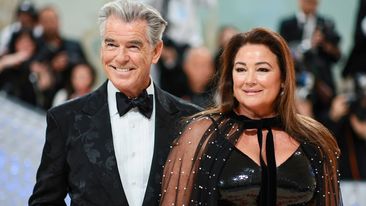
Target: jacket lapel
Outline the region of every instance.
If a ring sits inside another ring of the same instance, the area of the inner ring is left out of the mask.
[[[85,151],[98,179],[100,183],[108,194],[110,198],[109,200],[112,205],[128,205],[127,201],[121,182],[117,166],[114,149],[108,104],[107,97],[107,82],[106,82],[91,95],[87,105],[82,109],[86,114],[90,115],[90,129],[86,135],[91,137],[92,141],[85,147]]]
[[[171,135],[173,135],[176,130],[175,123],[179,117],[179,112],[172,102],[168,99],[162,90],[155,85],[155,102],[156,106],[155,127],[155,136],[154,151],[151,168],[149,179],[145,194],[143,205],[145,206],[158,205],[159,195],[161,191],[161,184],[163,168],[167,157],[170,150],[171,143],[175,137]]]

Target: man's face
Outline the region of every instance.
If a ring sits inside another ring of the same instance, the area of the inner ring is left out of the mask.
[[[201,87],[201,89],[205,89],[205,88],[209,82],[213,77],[215,71],[213,60],[211,54],[208,49],[202,48],[194,48],[189,51],[189,52],[184,63],[183,68],[186,74],[191,85],[190,86],[194,88],[196,86]]]
[[[299,5],[301,10],[307,15],[311,14],[315,14],[317,9],[318,1],[319,0],[299,0]]]
[[[151,64],[156,64],[160,56],[163,44],[160,41],[155,47],[150,44],[147,35],[147,24],[145,21],[139,20],[128,23],[124,22],[116,16],[109,16],[105,25],[105,30],[102,41],[101,52],[101,58],[104,70],[108,78],[113,84],[118,89],[129,97],[135,97],[139,95],[143,89],[147,88],[150,82],[150,70]]]
[[[40,24],[43,28],[45,35],[49,36],[58,35],[59,31],[59,22],[57,14],[52,10],[48,9],[43,11],[39,14],[39,22]]]

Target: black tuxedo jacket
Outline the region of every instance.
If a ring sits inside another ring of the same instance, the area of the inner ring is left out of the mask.
[[[294,15],[284,19],[280,22],[279,31],[280,35],[291,45],[293,43],[299,43],[302,39],[304,29],[304,25],[298,21],[297,17]],[[322,31],[326,34],[328,41],[329,41],[335,44],[338,44],[340,40],[340,36],[339,35],[335,30],[335,26],[334,22],[330,19],[317,14],[316,19],[316,26],[322,28]]]
[[[40,166],[37,172],[37,179],[33,193],[29,200],[29,205],[65,205],[64,199],[68,192],[71,199],[72,205],[82,205],[119,206],[128,204],[121,182],[116,162],[111,129],[110,117],[107,100],[107,81],[100,88],[88,95],[49,110],[47,116],[46,141],[44,147]],[[187,116],[199,111],[199,107],[186,103],[163,91],[155,86],[156,121],[155,126],[155,145],[151,169],[143,204],[147,206],[158,205],[159,196],[161,188],[162,171],[173,139],[177,137],[178,127],[183,116]]]
[[[342,72],[343,77],[346,77],[350,75],[352,76],[358,73],[366,73],[366,60],[365,62],[366,54],[366,36],[362,30],[362,22],[363,20],[366,16],[366,0],[360,0],[359,3],[358,11],[355,28],[353,42],[353,47],[348,58],[343,71]]]

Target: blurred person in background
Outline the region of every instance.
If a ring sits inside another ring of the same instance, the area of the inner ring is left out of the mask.
[[[13,34],[18,32],[23,29],[28,29],[32,31],[35,37],[39,37],[41,34],[41,30],[39,26],[38,25],[38,15],[36,7],[29,1],[21,1],[17,7],[15,13],[15,19],[12,23],[1,30],[0,35],[0,56],[4,55],[4,54],[9,52],[8,49],[11,38]]]
[[[40,62],[44,62],[48,64],[51,70],[54,80],[54,90],[55,92],[62,88],[64,88],[70,76],[71,69],[75,63],[82,61],[86,61],[85,55],[81,45],[78,41],[67,38],[62,35],[60,29],[60,25],[59,16],[55,8],[51,6],[47,6],[40,9],[39,14],[39,23],[43,31],[41,38],[43,43],[41,50],[39,51],[38,58]]]
[[[343,78],[348,79],[350,78],[353,83],[356,90],[362,90],[366,91],[366,0],[359,0],[359,4],[358,11],[355,24],[354,38],[353,47],[344,68],[342,74]]]
[[[183,70],[187,78],[187,93],[181,97],[201,107],[206,108],[214,105],[214,79],[215,71],[214,60],[211,53],[208,48],[204,47],[196,47],[188,49],[185,55],[183,63]]]
[[[223,51],[223,49],[224,47],[231,38],[232,37],[238,33],[239,33],[239,30],[235,27],[231,25],[225,25],[221,27],[220,28],[218,32],[217,43],[217,47],[216,52],[214,57],[215,63],[215,67],[217,74],[217,76],[220,76],[219,72],[220,70],[220,57]]]
[[[58,90],[53,100],[53,104],[52,105],[53,107],[61,104],[67,101],[68,100],[83,96],[91,92],[96,79],[96,72],[94,68],[88,63],[76,63],[72,69],[70,78],[65,88]]]
[[[364,93],[354,97],[345,95],[338,95],[333,101],[329,113],[323,117],[323,121],[336,137],[338,144],[341,150],[340,165],[340,178],[343,180],[366,180],[366,93]]]
[[[178,97],[182,97],[187,91],[186,75],[183,70],[182,66],[183,62],[183,55],[187,48],[184,46],[178,44],[173,40],[167,36],[163,36],[163,41],[164,45],[162,53],[160,58],[156,66],[157,71],[158,69],[159,76],[158,80],[161,88],[166,91]]]
[[[44,60],[40,61],[37,54],[36,59],[31,63],[30,68],[31,72],[29,78],[30,82],[32,83],[32,87],[36,98],[36,106],[40,107],[41,109],[45,110],[49,109],[52,105],[52,101],[54,97],[55,92],[55,78],[48,63],[48,61]]]
[[[337,31],[336,31],[334,22],[330,19],[318,14],[317,11],[319,0],[298,0],[299,7],[299,11],[296,15],[285,18],[280,22],[279,31],[281,35],[285,38],[292,50],[293,56],[295,60],[297,73],[297,81],[302,83],[297,85],[309,88],[314,87],[305,94],[305,98],[310,98],[315,118],[319,117],[321,113],[328,111],[332,100],[336,94],[336,87],[332,69],[334,64],[340,59],[341,55],[339,47],[340,37]],[[313,82],[313,85],[301,84],[309,82]],[[298,79],[305,79],[305,81],[298,81]],[[308,81],[309,78],[314,80]]]
[[[219,80],[220,75],[221,77],[221,64],[220,59],[224,48],[231,38],[238,33],[239,33],[239,29],[232,25],[224,25],[220,27],[218,31],[217,42],[217,46],[216,51],[214,54],[214,59],[215,73],[213,83],[212,87],[216,87],[216,85],[215,85]]]
[[[32,29],[23,29],[14,33],[10,40],[9,45],[8,52],[4,55],[0,57],[0,89],[11,95],[16,97],[26,102],[35,106],[43,107],[42,103],[39,101],[37,93],[38,89],[37,81],[38,75],[32,70],[34,61],[37,57],[40,45],[36,37],[34,37]],[[46,82],[42,82],[44,91],[51,87],[51,81]],[[47,73],[47,69],[44,71]]]

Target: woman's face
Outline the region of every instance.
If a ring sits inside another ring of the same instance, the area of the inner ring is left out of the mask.
[[[93,76],[90,70],[87,66],[87,65],[80,64],[75,67],[72,72],[72,76],[71,78],[72,84],[76,93],[85,93],[90,91],[93,80]]]
[[[281,73],[276,55],[269,50],[265,45],[259,44],[246,44],[240,48],[235,58],[232,72],[233,78],[233,90],[235,98],[237,99],[239,103],[238,112],[251,118],[260,118],[269,117],[275,115],[274,106],[276,98],[278,97],[281,89]]]
[[[36,48],[36,44],[32,38],[27,34],[21,34],[17,39],[15,43],[15,48],[16,52],[21,52],[25,53],[30,56],[34,53]]]
[[[353,129],[356,134],[363,139],[366,140],[366,121],[360,119],[354,114],[353,113],[350,117],[350,122]]]

